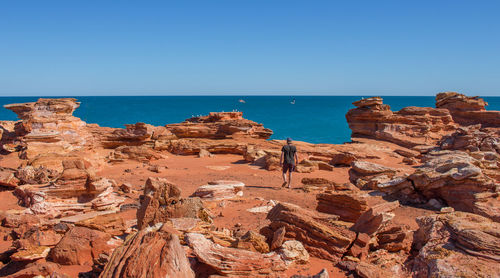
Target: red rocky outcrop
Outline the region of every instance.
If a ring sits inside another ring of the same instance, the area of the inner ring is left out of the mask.
[[[178,237],[170,230],[165,225],[160,228],[156,227],[151,227],[141,230],[133,235],[128,237],[122,246],[116,248],[100,276],[101,278],[124,277],[173,277],[186,278],[195,277],[183,248],[180,244]]]
[[[316,196],[318,203],[316,209],[320,212],[338,215],[342,221],[355,222],[360,216],[364,212],[369,209],[368,202],[369,196],[365,192],[359,191],[342,191],[338,192],[322,193]]]
[[[212,112],[207,116],[193,117],[180,124],[172,124],[166,125],[167,129],[179,138],[201,138],[216,139],[233,138],[246,137],[268,139],[272,134],[271,130],[263,127],[263,125],[243,118],[243,112]]]
[[[500,127],[500,111],[486,111],[485,107],[489,104],[477,96],[473,97],[469,97],[459,93],[453,92],[444,92],[436,95],[436,107],[447,109],[453,117],[454,121],[462,125],[467,125],[480,124],[484,127]]]
[[[236,181],[224,180],[220,180],[218,181],[214,181],[210,182],[206,185],[201,186],[190,196],[210,200],[217,200],[230,199],[239,196],[243,196],[243,189],[245,185],[244,183]]]
[[[74,150],[82,149],[92,138],[91,134],[87,131],[85,122],[71,114],[79,107],[79,102],[72,98],[46,99],[42,98],[35,102],[16,104],[10,104],[3,106],[16,113],[21,120],[22,126],[26,133],[23,138],[27,146],[26,153],[28,158],[32,158],[41,153],[57,152],[58,153],[67,153]]]
[[[500,272],[500,224],[484,217],[470,213],[458,212],[428,216],[416,218],[420,228],[415,232],[414,247],[418,252],[413,265],[414,277],[454,277],[458,276],[469,277],[497,277]]]
[[[471,212],[488,217],[496,221],[500,221],[500,208],[499,187],[495,180],[485,175],[479,166],[480,162],[465,152],[459,151],[431,151],[423,158],[424,164],[415,170],[415,172],[407,177],[399,177],[387,182],[378,184],[377,189],[404,201],[415,203],[424,202],[431,199],[444,200],[448,206],[450,206],[457,210]]]
[[[345,226],[335,224],[334,222],[338,217],[333,215],[323,214],[305,209],[292,204],[284,203],[279,203],[268,213],[267,218],[272,221],[269,227],[273,232],[283,227],[285,230],[284,240],[296,240],[300,241],[311,255],[321,258],[333,261],[338,261],[346,252],[356,238],[356,233],[347,229]]]
[[[164,223],[170,218],[188,217],[191,218],[206,218],[206,216],[200,198],[181,198],[180,195],[181,192],[179,188],[165,179],[161,178],[154,178],[150,177],[146,182],[143,195],[141,197],[141,205],[137,212],[137,223],[139,230],[159,223]]]
[[[57,245],[50,251],[50,257],[54,262],[65,265],[92,265],[94,259],[98,258],[101,253],[105,253],[109,254],[111,248],[107,243],[111,236],[109,234],[94,230],[82,227],[74,227],[68,231]]]
[[[349,110],[346,116],[347,121],[352,132],[351,138],[361,137],[387,141],[408,147],[412,147],[418,145],[434,144],[443,136],[453,131],[456,126],[448,110],[425,107],[406,107],[396,112],[391,111],[389,106],[383,103],[382,98],[378,97],[374,97],[360,100],[353,103],[357,108]]]
[[[375,163],[363,161],[355,161],[351,164],[351,168],[349,171],[349,178],[351,182],[360,188],[367,189],[374,189],[378,183],[390,180],[397,172],[397,169],[392,168],[388,167]]]
[[[192,249],[199,261],[210,266],[222,275],[226,275],[238,277],[269,277],[279,271],[287,269],[285,263],[279,255],[273,252],[266,254],[233,248],[224,247],[209,240],[200,234],[194,233],[188,233],[185,238],[187,242]]]

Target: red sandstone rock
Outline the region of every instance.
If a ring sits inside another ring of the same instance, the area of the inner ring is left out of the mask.
[[[191,196],[194,197],[199,197],[203,199],[216,200],[228,199],[243,195],[243,189],[245,185],[243,183],[236,181],[226,181],[223,180],[211,182],[198,188]]]
[[[31,227],[36,225],[40,223],[40,219],[34,215],[28,214],[17,214],[7,213],[3,219],[2,224],[2,226],[10,228],[17,228],[23,226],[29,226]]]
[[[279,255],[275,253],[263,254],[240,249],[223,247],[205,238],[202,234],[188,233],[186,236],[186,240],[196,256],[200,261],[212,267],[220,274],[225,275],[251,276],[255,277],[268,275],[278,271],[282,271],[286,269],[286,265]]]
[[[349,177],[351,182],[360,188],[372,189],[376,188],[377,184],[383,182],[387,181],[397,173],[397,169],[392,168],[388,167],[375,163],[363,161],[357,161],[353,162],[349,171]]]
[[[334,261],[338,261],[347,250],[350,245],[354,240],[356,236],[354,232],[348,230],[343,226],[333,224],[332,219],[328,219],[329,216],[318,213],[314,211],[307,210],[291,204],[283,203],[278,203],[269,213],[267,218],[271,220],[270,228],[274,231],[282,227],[286,229],[285,239],[294,239],[303,243],[305,247],[311,255],[322,258]]]
[[[364,233],[358,233],[358,234],[355,240],[352,245],[349,249],[347,253],[348,255],[356,258],[363,259],[367,256],[369,249],[369,245],[371,237],[368,235]]]
[[[155,151],[150,148],[143,146],[119,146],[110,154],[108,158],[110,162],[119,162],[124,161],[129,159],[132,160],[136,160],[142,162],[147,162],[156,159],[160,159],[161,155]]]
[[[49,262],[42,260],[38,260],[31,263],[24,265],[24,263],[20,265],[14,265],[18,262],[12,262],[6,266],[0,269],[0,276],[4,277],[7,276],[10,278],[21,278],[42,276],[43,277],[50,276],[54,275],[54,277],[65,277],[63,276],[55,276],[60,269],[60,266],[55,263]]]
[[[445,200],[447,204],[457,210],[471,212],[499,220],[500,214],[497,197],[498,193],[498,188],[493,180],[483,174],[481,168],[476,166],[479,162],[467,154],[459,151],[449,152],[445,152],[432,153],[426,157],[425,164],[414,173],[408,177],[417,191],[428,199],[436,198]],[[480,205],[488,200],[496,204],[490,207]]]
[[[64,160],[62,163],[64,169],[62,173],[58,178],[55,183],[57,185],[57,189],[51,190],[51,194],[56,195],[62,197],[73,197],[81,195],[87,191],[87,185],[89,181],[93,178],[91,173],[87,169],[86,162],[81,159],[73,159],[71,160]]]
[[[54,180],[59,174],[56,170],[49,169],[45,167],[41,166],[36,168],[32,166],[26,166],[17,170],[16,177],[20,180],[20,184],[45,184],[50,182]]]
[[[239,239],[236,242],[235,247],[242,249],[245,249],[262,253],[268,253],[270,250],[269,246],[266,242],[266,238],[264,236],[257,233],[253,231],[249,231]]]
[[[384,227],[391,221],[394,216],[391,212],[399,206],[399,201],[393,202],[386,202],[378,204],[372,207],[362,214],[356,222],[352,229],[357,232],[361,233],[365,233],[371,236]]]
[[[41,259],[46,258],[49,253],[50,249],[49,247],[45,246],[29,246],[28,248],[19,250],[14,253],[14,254],[10,256],[13,261],[33,261]]]
[[[16,171],[13,169],[6,168],[4,167],[0,167],[0,186],[13,187],[17,187],[18,183],[19,185],[19,180],[15,175]]]
[[[68,231],[57,245],[50,251],[50,257],[54,262],[65,265],[93,265],[93,259],[95,259],[102,253],[110,253],[111,247],[106,243],[110,239],[110,235],[99,231],[90,229],[83,227],[74,227]]]
[[[141,230],[132,236],[128,237],[121,247],[116,248],[100,276],[101,278],[122,277],[177,277],[181,278],[188,277],[195,277],[184,250],[180,244],[177,236],[165,226],[158,229],[151,227]]]
[[[382,104],[382,99],[379,97],[360,100],[354,103],[358,108],[349,110],[346,116],[347,121],[352,131],[352,137],[363,137],[370,138],[392,142],[403,146],[410,147],[417,145],[434,143],[444,135],[454,130],[456,126],[448,110],[422,107],[406,107],[397,112],[391,111],[388,105]]]
[[[414,277],[453,277],[459,275],[466,277],[496,277],[500,272],[500,233],[500,223],[492,221],[484,217],[469,213],[454,212],[446,214],[434,215],[416,218],[420,228],[416,231],[414,245],[418,253],[414,261],[413,267]]]
[[[249,137],[267,139],[272,135],[272,131],[263,127],[262,124],[258,124],[252,121],[244,119],[242,116],[242,112],[213,112],[206,116],[196,117],[188,119],[184,122],[179,124],[172,124],[166,125],[166,128],[179,138],[205,138],[216,139],[245,137]]]
[[[289,240],[284,242],[278,252],[284,261],[288,263],[292,263],[295,262],[299,264],[307,264],[309,261],[309,254],[300,241],[293,240]]]
[[[104,132],[103,138],[100,141],[104,148],[116,148],[122,146],[139,146],[148,144],[152,144],[156,140],[160,138],[165,139],[173,139],[176,137],[168,131],[165,127],[156,127],[148,124],[142,123],[138,123],[134,124],[126,124],[126,129],[114,129],[109,132]]]
[[[285,237],[286,231],[285,227],[283,226],[274,231],[270,247],[271,250],[276,250],[274,249],[280,248],[283,243]]]
[[[151,226],[157,223],[164,223],[170,218],[188,217],[193,218],[197,218],[203,215],[203,207],[200,198],[180,198],[180,190],[174,185],[162,178],[148,178],[145,185],[140,208],[137,212],[138,228],[142,229],[148,226]]]
[[[175,154],[186,155],[196,155],[203,149],[208,151],[213,154],[242,154],[245,152],[247,144],[231,139],[221,139],[217,140],[209,139],[182,138],[177,140],[161,141],[156,141],[154,149],[159,150],[166,150],[170,152]]]
[[[458,128],[455,132],[447,136],[443,137],[440,143],[440,148],[444,150],[460,150],[474,152],[480,151],[487,152],[493,152],[500,153],[500,130],[496,129],[492,129],[482,128],[478,125],[463,127]]]
[[[92,218],[79,221],[74,224],[77,226],[79,226],[97,230],[107,233],[114,236],[118,236],[123,234],[126,229],[124,220],[121,215],[114,213],[109,214],[99,215]]]
[[[81,149],[87,144],[87,140],[91,140],[91,134],[85,129],[86,123],[71,115],[75,109],[79,107],[79,103],[74,98],[44,99],[40,98],[37,102],[4,105],[4,107],[15,112],[22,121],[24,129],[28,132],[23,138],[27,144],[26,155],[30,158],[34,158],[37,154],[54,152],[67,153],[73,150]]]
[[[444,92],[436,95],[436,108],[443,108],[449,110],[455,122],[463,125],[480,124],[484,127],[500,127],[500,111],[486,111],[485,106],[489,105],[482,98],[476,97],[470,97],[454,92]]]
[[[337,215],[340,217],[340,220],[345,221],[354,222],[358,219],[360,215],[368,209],[368,201],[369,197],[366,193],[357,191],[341,191],[343,192],[322,193],[317,195],[316,198],[318,200],[318,204],[316,209],[321,212]]]
[[[376,236],[377,238],[377,249],[384,249],[390,252],[397,252],[402,250],[406,252],[410,251],[413,238],[413,232],[408,229],[410,228],[406,225],[401,225],[389,224],[378,231]]]

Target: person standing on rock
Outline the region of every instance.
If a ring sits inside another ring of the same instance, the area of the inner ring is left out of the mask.
[[[282,186],[283,187],[291,188],[292,177],[292,173],[295,169],[295,165],[298,164],[298,160],[296,147],[292,143],[291,138],[287,138],[287,144],[282,147],[280,161],[280,165],[282,168],[283,183]],[[288,171],[288,180],[287,182],[286,174]]]

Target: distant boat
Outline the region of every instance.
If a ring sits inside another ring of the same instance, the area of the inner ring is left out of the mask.
[[[242,103],[246,103],[245,100],[241,99],[239,99],[239,102]]]
[[[295,104],[295,98],[293,98],[293,100],[289,103],[294,104]]]

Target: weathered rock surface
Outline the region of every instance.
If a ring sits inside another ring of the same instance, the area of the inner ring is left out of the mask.
[[[37,167],[30,166],[26,166],[17,170],[16,176],[19,180],[21,185],[24,184],[46,184],[50,182],[55,180],[60,174],[55,170],[47,168],[43,166]]]
[[[60,269],[59,265],[55,263],[42,260],[37,260],[31,263],[21,262],[12,262],[8,264],[0,269],[0,276],[4,277],[15,278],[38,277],[48,277],[46,276],[55,277],[66,277],[58,273]]]
[[[179,138],[200,138],[219,139],[230,138],[247,137],[267,139],[272,135],[272,131],[263,127],[262,125],[243,118],[243,112],[212,112],[207,116],[193,117],[180,124],[172,124],[166,125],[167,129]]]
[[[128,146],[120,146],[113,150],[110,154],[108,158],[110,162],[121,162],[127,160],[136,160],[142,162],[148,162],[155,159],[160,159],[162,156],[152,149],[145,146]]]
[[[34,261],[40,259],[46,258],[50,251],[50,248],[46,246],[29,246],[28,248],[19,250],[9,257],[14,261]]]
[[[16,170],[4,167],[0,167],[0,186],[10,187],[13,188],[17,187],[19,183],[19,179],[15,177],[16,171]]]
[[[169,131],[165,127],[159,126],[158,127],[143,123],[138,123],[134,124],[126,124],[126,129],[113,129],[107,130],[96,135],[102,138],[98,141],[106,148],[116,148],[122,146],[140,146],[145,145],[151,147],[155,140],[161,139],[166,140],[175,139],[176,137]]]
[[[341,218],[338,218],[343,221],[354,222],[358,219],[360,215],[368,209],[368,202],[369,196],[365,192],[359,191],[343,191],[339,192],[323,193],[317,195],[316,198],[318,200],[318,204],[316,209],[321,212],[337,215]]]
[[[116,277],[177,277],[182,278],[195,277],[184,250],[180,244],[178,237],[164,225],[160,228],[156,227],[148,227],[128,237],[121,247],[116,248],[100,276],[101,278]]]
[[[417,192],[429,199],[436,198],[444,200],[448,206],[450,206],[457,210],[476,213],[500,221],[500,217],[498,203],[498,188],[494,180],[484,175],[476,160],[464,152],[456,151],[451,152],[441,152],[436,155],[430,154],[426,159],[424,165],[408,177]],[[496,205],[489,207],[481,204],[488,201],[495,202]]]
[[[458,128],[456,132],[442,138],[440,142],[440,149],[445,150],[458,150],[465,151],[479,162],[478,165],[486,175],[499,181],[500,181],[500,171],[498,171],[500,164],[500,129],[486,128],[481,128],[480,125],[473,125],[471,126]]]
[[[75,223],[75,225],[101,231],[109,234],[113,236],[118,236],[123,234],[126,230],[126,225],[125,221],[121,215],[114,213],[109,214],[99,215],[95,217],[79,221]]]
[[[349,171],[349,178],[351,182],[360,188],[370,189],[374,189],[379,183],[390,180],[397,172],[397,169],[392,168],[388,167],[375,163],[363,161],[356,161],[353,162]]]
[[[184,237],[196,256],[201,262],[210,266],[222,275],[245,276],[251,276],[255,277],[268,275],[276,272],[285,270],[286,266],[284,262],[278,254],[274,253],[263,254],[255,252],[233,248],[224,247],[209,240],[200,234],[193,233],[189,233]]]
[[[249,231],[239,239],[237,241],[235,245],[237,246],[234,246],[241,249],[245,249],[262,253],[267,253],[271,250],[269,250],[269,246],[266,242],[266,238],[264,236],[252,231]]]
[[[188,217],[195,218],[203,217],[204,210],[200,198],[180,198],[180,189],[173,184],[162,178],[148,178],[145,185],[140,208],[137,212],[137,224],[140,229],[160,223],[164,223],[170,218]]]
[[[68,231],[57,245],[50,251],[50,257],[54,262],[65,265],[93,265],[93,260],[98,258],[99,254],[104,253],[110,253],[111,248],[107,243],[111,236],[109,234],[95,230],[90,229],[83,227],[74,227]]]
[[[351,137],[361,137],[370,138],[392,142],[403,146],[410,147],[417,145],[428,144],[432,144],[436,142],[444,135],[453,131],[456,126],[448,110],[424,107],[406,107],[397,112],[391,111],[389,106],[383,103],[380,97],[363,99],[353,103],[357,107],[348,111],[346,118],[352,133]]]
[[[214,200],[220,200],[233,198],[238,196],[242,196],[243,194],[244,183],[236,181],[222,180],[210,182],[206,185],[201,186],[190,196],[195,197],[199,197],[203,199]]]
[[[288,240],[292,239],[302,242],[309,253],[313,256],[334,261],[338,261],[346,251],[357,235],[343,226],[334,224],[337,217],[330,215],[323,214],[298,207],[298,206],[286,203],[279,203],[268,213],[267,218],[271,220],[270,229],[275,231],[284,226],[286,231],[284,239]]]
[[[399,206],[399,201],[392,202],[386,202],[378,204],[373,206],[362,214],[351,229],[359,233],[364,233],[369,235],[373,235],[378,231],[383,228],[393,219],[395,215],[391,212]]]
[[[415,277],[454,277],[458,276],[469,277],[497,277],[500,272],[500,224],[484,217],[470,213],[457,212],[416,218],[420,227],[415,234],[414,247],[419,251],[415,259],[413,269]]]
[[[36,102],[4,105],[4,107],[15,112],[22,121],[22,125],[27,134],[23,138],[27,145],[26,153],[28,158],[32,158],[41,153],[57,152],[62,153],[67,153],[71,151],[81,149],[87,144],[87,140],[91,140],[91,134],[85,129],[86,123],[76,117],[72,116],[73,111],[79,107],[79,103],[74,99],[70,98],[48,99],[41,98]]]
[[[278,252],[281,256],[284,261],[290,263],[295,262],[301,264],[305,264],[309,262],[309,254],[300,241],[292,240],[288,240],[283,243],[279,251]]]
[[[463,125],[480,124],[484,127],[500,127],[500,111],[486,111],[485,106],[489,105],[482,98],[476,97],[470,97],[454,92],[444,92],[436,95],[436,108],[443,108],[449,110],[455,122]]]
[[[378,229],[376,237],[377,238],[376,249],[384,249],[390,252],[396,252],[401,251],[409,252],[413,241],[413,233],[407,225],[388,224]]]
[[[485,175],[481,166],[481,162],[465,152],[459,151],[444,151],[436,150],[428,153],[423,159],[424,164],[417,168],[415,172],[408,176],[397,177],[389,181],[380,183],[376,185],[377,189],[399,199],[404,202],[415,203],[425,203],[429,200],[434,199],[443,201],[445,206],[450,206],[456,210],[470,212],[488,217],[496,221],[500,221],[500,208],[499,188],[495,180]]]
[[[186,155],[195,155],[199,154],[201,150],[206,150],[213,154],[242,154],[246,151],[247,143],[240,142],[236,140],[230,139],[209,139],[187,138],[182,138],[180,139],[164,141],[156,141],[154,149],[157,150],[166,150],[173,154]]]

